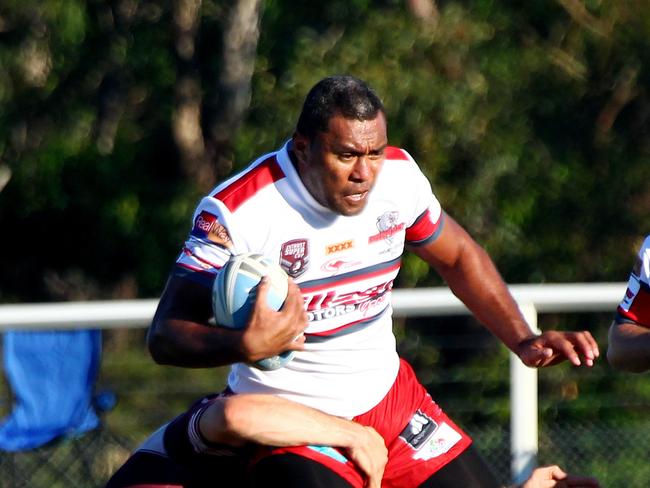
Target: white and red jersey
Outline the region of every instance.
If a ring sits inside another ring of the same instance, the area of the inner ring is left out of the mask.
[[[617,309],[619,321],[631,321],[643,326],[650,328],[650,236],[647,236],[639,251],[635,264],[629,278],[626,294]]]
[[[309,320],[304,351],[296,352],[294,359],[280,370],[264,371],[242,363],[233,365],[228,380],[230,388],[237,393],[273,393],[331,414],[350,418],[365,412],[379,403],[394,382],[399,366],[392,326],[391,290],[399,269],[405,244],[417,246],[434,240],[442,227],[443,213],[428,181],[410,155],[402,149],[387,147],[385,161],[363,211],[357,215],[342,216],[320,205],[305,188],[289,157],[289,142],[278,151],[261,157],[246,169],[216,187],[210,195],[202,199],[194,214],[192,230],[178,259],[176,272],[210,286],[216,274],[232,253],[258,252],[278,262],[296,282],[302,291]]]

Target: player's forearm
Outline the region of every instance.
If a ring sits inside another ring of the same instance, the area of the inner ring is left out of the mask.
[[[477,318],[484,325],[510,349],[516,351],[519,343],[534,334],[522,315],[515,301],[492,261],[484,250],[477,245],[468,245],[455,265],[441,272],[450,288]]]
[[[368,486],[379,487],[387,459],[387,450],[383,439],[373,428],[362,426],[354,422],[328,415],[316,410],[278,397],[267,395],[235,395],[213,403],[201,417],[199,426],[202,434],[208,441],[238,446],[253,443],[281,447],[288,446],[317,445],[343,448],[349,457],[368,478]]]
[[[213,442],[221,442],[238,445],[249,442],[275,446],[322,445],[350,448],[358,441],[357,437],[362,433],[363,428],[353,422],[328,415],[311,408],[270,395],[245,394],[229,397],[219,405],[210,408],[201,418],[201,431],[206,438]]]
[[[162,364],[193,368],[214,367],[226,365],[247,360],[241,352],[239,347],[241,332],[221,328],[205,326],[194,322],[172,319],[168,319],[163,322],[154,322],[150,328],[147,337],[147,343],[152,357],[157,363]]]
[[[592,477],[579,476],[565,473],[558,465],[550,465],[541,467],[535,468],[528,479],[521,485],[519,485],[515,488],[532,488],[561,487],[590,488],[601,488],[597,479]]]
[[[281,311],[276,311],[267,306],[264,300],[256,300],[247,325],[242,329],[234,329],[218,326],[214,322],[210,288],[172,274],[161,297],[148,334],[148,345],[153,358],[159,363],[185,367],[212,367],[241,362],[255,362],[291,350],[302,350],[304,341],[302,334],[306,326],[307,318],[299,288],[292,281],[289,285],[289,293]],[[266,285],[262,282],[258,291],[261,296]]]
[[[172,274],[167,283],[160,300],[147,335],[147,343],[153,358],[157,363],[185,367],[215,367],[247,360],[241,346],[242,332],[209,325],[213,312],[211,306],[211,291],[208,287]]]
[[[643,372],[650,369],[650,329],[631,323],[613,323],[610,328],[609,333],[609,342],[607,352],[608,361],[612,367],[625,371],[634,372]]]

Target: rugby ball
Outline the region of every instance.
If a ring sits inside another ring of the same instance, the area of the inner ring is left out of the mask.
[[[217,274],[212,291],[212,304],[216,323],[227,328],[242,329],[246,327],[257,296],[257,287],[263,277],[267,276],[269,280],[269,288],[267,296],[267,305],[274,310],[279,310],[286,298],[288,290],[288,276],[280,266],[262,255],[254,253],[243,253],[231,257]],[[293,358],[293,351],[287,351],[279,355],[258,361],[252,365],[265,370],[274,370],[282,367]]]

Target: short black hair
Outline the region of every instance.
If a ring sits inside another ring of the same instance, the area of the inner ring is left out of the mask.
[[[298,133],[311,139],[315,136],[317,131],[327,132],[330,119],[335,115],[339,114],[348,119],[356,119],[361,121],[374,119],[378,113],[385,113],[383,103],[373,90],[363,81],[350,75],[337,75],[325,78],[318,82],[308,93],[305,99],[301,113],[299,117],[296,129]]]

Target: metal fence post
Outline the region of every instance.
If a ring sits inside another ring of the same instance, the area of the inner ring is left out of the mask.
[[[538,442],[538,396],[537,369],[525,366],[515,354],[510,352],[510,391],[511,413],[510,419],[511,437],[511,474],[513,483],[520,484],[524,482],[537,464]],[[519,303],[519,308],[532,329],[537,331],[537,312],[534,303]]]

